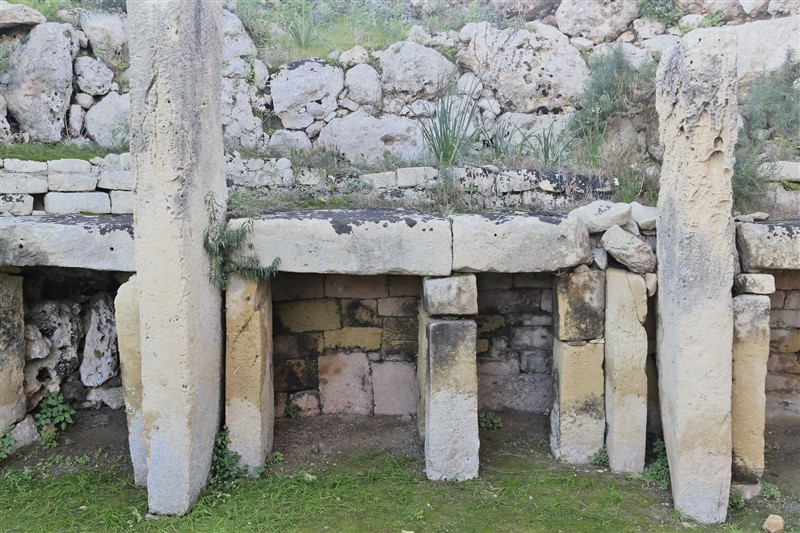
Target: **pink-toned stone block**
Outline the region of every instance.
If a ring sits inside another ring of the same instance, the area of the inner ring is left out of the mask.
[[[351,352],[320,356],[318,360],[320,398],[323,414],[345,413],[370,415],[372,411],[373,401],[373,390],[368,358],[364,352]]]
[[[379,363],[372,363],[372,378],[374,393],[374,415],[399,415],[416,413],[417,408],[418,388],[416,372],[416,368],[413,363],[399,362],[387,362]]]
[[[289,403],[299,410],[299,417],[305,417],[316,416],[321,413],[319,392],[315,391],[302,391],[290,395]]]

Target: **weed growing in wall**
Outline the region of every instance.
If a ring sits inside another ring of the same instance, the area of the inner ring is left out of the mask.
[[[0,434],[0,460],[4,459],[10,455],[15,441],[10,429],[11,428],[6,427]]]
[[[668,460],[666,452],[666,448],[663,440],[657,440],[653,445],[652,451],[653,455],[653,459],[645,468],[643,472],[643,478],[659,486],[665,490],[668,490],[670,486],[670,476]]]
[[[604,446],[594,454],[590,459],[590,464],[597,467],[604,468],[609,466],[609,458],[607,448]]]
[[[502,428],[503,424],[501,419],[498,414],[492,411],[481,411],[478,416],[479,428],[482,430],[491,430],[498,429]]]
[[[731,489],[729,495],[728,509],[731,511],[738,511],[743,510],[746,506],[746,502],[741,491],[735,489]]]
[[[437,101],[433,116],[420,122],[420,126],[425,146],[441,168],[448,168],[464,160],[480,133],[476,120],[478,116],[478,102],[466,96],[457,95],[451,88]]]
[[[60,392],[47,391],[42,398],[37,411],[34,415],[35,424],[40,427],[52,426],[61,430],[65,430],[67,426],[73,423],[73,416],[76,412],[66,401]]]
[[[215,489],[223,488],[242,476],[247,469],[237,466],[241,456],[228,448],[230,444],[229,432],[227,428],[224,428],[215,435],[211,467],[208,479],[209,486]]]
[[[673,0],[636,0],[642,15],[646,18],[658,21],[669,27],[676,26],[682,17],[681,13],[676,7]]]

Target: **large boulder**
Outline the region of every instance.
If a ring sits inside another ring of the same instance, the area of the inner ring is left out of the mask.
[[[358,104],[379,107],[382,100],[382,88],[380,76],[374,68],[367,64],[360,64],[348,70],[345,76],[345,86],[348,92],[347,97]]]
[[[84,128],[87,134],[96,142],[104,147],[110,148],[122,145],[128,140],[129,134],[130,104],[129,94],[121,95],[116,92],[111,92],[96,104],[85,114]]]
[[[113,72],[100,61],[88,56],[77,57],[74,63],[74,67],[78,88],[85,93],[95,96],[107,94],[110,90],[113,79]]]
[[[221,85],[221,113],[225,144],[229,147],[236,148],[241,147],[253,150],[263,149],[266,145],[267,137],[263,130],[261,121],[253,112],[252,102],[257,98],[256,89],[253,85],[248,83],[246,79],[233,77],[223,77]]]
[[[117,67],[123,62],[127,62],[126,52],[127,34],[127,17],[124,13],[81,10],[79,19],[80,25],[87,38],[94,55],[108,66],[113,68]]]
[[[65,120],[72,92],[72,62],[78,51],[78,40],[75,30],[69,24],[45,23],[33,28],[28,37],[27,42],[13,53],[11,59],[12,69],[0,78],[0,88],[5,98],[9,114],[18,122],[21,132],[30,134],[31,140],[52,142],[61,140],[61,136],[65,126]]]
[[[223,41],[223,71],[226,65],[237,61],[241,58],[247,56],[254,57],[258,52],[257,48],[248,34],[239,18],[235,14],[223,9],[222,27]]]
[[[81,381],[85,386],[96,387],[104,383],[117,374],[119,365],[116,330],[113,301],[108,293],[102,292],[92,297],[89,303],[88,311],[84,319],[85,342],[80,370]]]
[[[786,17],[752,22],[728,28],[725,30],[735,33],[738,42],[737,49],[737,75],[740,88],[748,84],[766,71],[774,71],[783,64],[789,52],[793,53],[795,58],[800,56],[800,41],[797,37],[800,33],[800,16]]]
[[[609,39],[613,40],[626,30],[629,24],[635,19],[639,17],[638,3],[627,0],[562,0],[555,14],[557,24],[560,30],[570,36],[579,36],[590,40],[597,44]]]
[[[588,67],[578,50],[570,45],[567,37],[556,29],[536,21],[531,25],[532,31],[511,28],[500,31],[486,22],[465,25],[459,36],[470,44],[458,54],[459,64],[475,73],[481,73],[484,86],[494,92],[496,98],[507,110],[528,113],[538,112],[543,108],[549,110],[560,109],[581,94],[589,75]]]
[[[491,0],[494,7],[506,17],[519,17],[525,20],[533,20],[552,13],[559,2],[556,0]]]
[[[344,88],[344,74],[341,68],[331,66],[321,59],[315,58],[293,63],[282,69],[271,82],[271,92],[275,114],[280,118],[286,129],[305,129],[316,120],[321,120],[337,109],[337,98]]]
[[[46,22],[46,18],[36,10],[25,5],[9,3],[3,0],[0,0],[0,13],[2,13],[2,17],[0,17],[0,29],[12,27],[20,25],[34,25]]]
[[[458,71],[455,65],[444,56],[435,50],[409,41],[401,41],[391,45],[381,54],[380,63],[382,74],[382,83],[384,93],[405,102],[410,102],[419,98],[430,99],[438,95],[449,85],[456,82],[458,75]]]
[[[740,2],[728,0],[675,0],[675,7],[684,14],[702,14],[707,15],[714,12],[721,12],[724,17],[724,20],[729,21],[740,17],[745,14],[742,6]]]
[[[325,146],[338,149],[350,162],[374,163],[383,159],[385,152],[407,160],[419,159],[424,153],[424,146],[420,128],[416,121],[395,115],[384,115],[378,119],[360,110],[342,118],[334,119],[322,129],[317,142],[319,146]]]

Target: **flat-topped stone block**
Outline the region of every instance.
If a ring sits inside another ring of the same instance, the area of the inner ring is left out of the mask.
[[[427,278],[423,280],[423,303],[428,314],[437,316],[456,315],[478,315],[478,295],[475,275],[467,274],[443,278]]]
[[[449,276],[452,265],[451,238],[450,224],[443,217],[396,210],[362,210],[354,211],[330,210],[326,211],[276,213],[263,216],[253,221],[253,228],[248,238],[254,251],[266,265],[278,256],[281,261],[280,269],[287,272],[357,274],[361,275],[382,274],[403,274],[437,276]],[[243,224],[245,220],[235,219],[229,224],[236,226]]]
[[[50,192],[45,195],[44,200],[45,211],[49,214],[71,214],[84,212],[100,214],[109,214],[111,211],[111,203],[108,194],[104,192]]]
[[[135,270],[132,216],[112,216],[98,217],[79,215],[58,216],[42,215],[44,216],[0,217],[0,265],[27,266],[55,266],[131,272]]]
[[[737,274],[734,279],[734,291],[738,294],[757,294],[768,295],[775,292],[775,283],[774,276],[770,274]]]
[[[588,232],[584,223],[578,219],[570,220],[557,216],[543,215],[472,214],[452,216],[453,238],[453,270],[475,272],[540,272],[572,267],[592,261]]]
[[[740,252],[742,270],[746,272],[757,272],[765,270],[800,270],[800,220],[778,223],[743,223],[737,224],[737,240]]]

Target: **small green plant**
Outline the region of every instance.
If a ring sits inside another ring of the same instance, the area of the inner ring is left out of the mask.
[[[293,404],[287,404],[284,411],[285,418],[294,419],[299,418],[300,414],[300,408]]]
[[[557,169],[561,167],[568,153],[572,140],[567,137],[563,131],[558,131],[554,130],[556,123],[552,122],[548,128],[533,136],[533,154],[536,160],[542,165],[548,168]]]
[[[643,190],[645,181],[645,175],[634,168],[630,168],[617,175],[615,185],[615,193],[618,201],[626,203],[630,203],[636,200],[641,194]]]
[[[435,159],[441,169],[450,167],[464,159],[478,137],[480,133],[475,123],[478,115],[477,101],[470,98],[457,96],[452,89],[448,89],[443,96],[438,99],[433,116],[420,122],[420,126],[425,146]]]
[[[227,216],[221,213],[221,207],[217,202],[212,192],[206,196],[206,204],[209,215],[209,224],[204,235],[204,246],[211,259],[211,269],[210,278],[222,291],[227,289],[229,278],[232,273],[246,279],[259,281],[268,279],[275,276],[280,263],[280,258],[275,258],[270,266],[262,266],[257,255],[243,255],[241,250],[245,243],[246,238],[252,229],[253,222],[249,219],[236,228],[229,228],[227,222]]]
[[[279,464],[284,463],[285,459],[284,455],[280,452],[272,452],[268,454],[265,460],[265,464],[269,465],[270,464]]]
[[[598,467],[604,468],[609,466],[609,458],[607,448],[604,446],[594,454],[590,459],[591,465]]]
[[[496,412],[490,411],[481,411],[478,416],[479,428],[483,430],[489,430],[500,429],[503,425],[502,420]]]
[[[208,485],[218,490],[230,484],[243,475],[247,469],[238,466],[240,455],[234,452],[229,449],[230,441],[228,428],[224,428],[215,435],[211,468],[208,479]]]
[[[670,488],[670,476],[669,467],[665,444],[661,439],[654,441],[652,449],[653,455],[653,459],[645,468],[643,472],[643,478],[657,485],[666,490]]]
[[[731,489],[729,495],[729,500],[728,507],[730,511],[740,511],[746,507],[746,502],[740,490],[735,489]]]
[[[244,78],[246,83],[249,85],[254,85],[255,83],[255,70],[251,67],[246,73]]]
[[[300,7],[300,12],[296,14],[292,21],[287,27],[287,32],[296,47],[302,50],[307,50],[317,38],[316,28],[313,13],[309,8],[307,2],[303,1]]]
[[[2,460],[9,456],[14,445],[15,441],[10,428],[6,427],[0,434],[0,460]]]
[[[778,487],[770,482],[762,481],[760,491],[760,496],[768,500],[773,501],[778,501],[782,499],[782,495]]]
[[[48,448],[54,448],[58,447],[58,442],[57,435],[58,433],[56,428],[52,426],[47,426],[40,429],[40,441],[43,447]]]
[[[47,391],[43,396],[37,411],[34,415],[35,422],[38,427],[52,426],[63,431],[69,425],[73,423],[72,415],[76,412],[65,400],[62,394],[58,392]]]
[[[701,22],[701,27],[717,27],[722,26],[725,22],[725,15],[723,10],[719,9],[709,9],[708,13],[705,16],[702,23]]]
[[[636,0],[642,15],[646,18],[659,21],[669,27],[676,26],[679,22],[682,16],[681,12],[674,6],[674,0]]]

